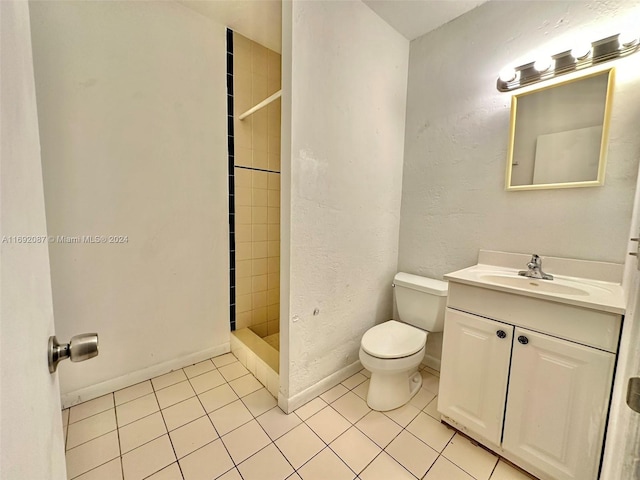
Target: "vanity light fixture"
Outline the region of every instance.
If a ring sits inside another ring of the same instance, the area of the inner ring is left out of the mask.
[[[619,42],[622,47],[629,47],[638,44],[638,33],[628,29],[620,33],[619,38]]]
[[[535,61],[533,66],[535,70],[542,73],[550,69],[552,65],[553,61],[551,58],[552,57],[544,56]]]
[[[513,67],[506,67],[500,72],[499,79],[499,80],[504,82],[506,83],[511,82],[517,79],[518,73]]]
[[[576,60],[583,60],[587,58],[591,53],[591,43],[582,43],[584,44],[579,44],[571,50],[571,56]]]
[[[634,29],[589,43],[578,45],[573,49],[558,53],[550,57],[543,57],[534,62],[521,65],[517,67],[509,67],[501,71],[496,85],[498,90],[502,92],[512,91],[526,86],[597,65],[612,60],[630,55],[640,50],[640,29]]]

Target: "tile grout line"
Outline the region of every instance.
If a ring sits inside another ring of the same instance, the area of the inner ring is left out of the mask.
[[[156,394],[156,402],[158,402],[159,412],[166,430],[166,434],[168,438],[172,448],[173,452],[174,452],[175,462],[178,466],[179,471],[182,478],[184,480],[184,475],[176,453],[175,448],[171,439],[169,429],[163,414],[162,413],[163,408],[160,408],[160,405]],[[155,387],[154,387],[152,382],[151,381],[153,391],[155,396]],[[182,369],[184,373],[186,377],[186,372]],[[189,381],[190,386],[193,388],[190,383]],[[188,399],[187,399],[183,401],[190,400]],[[158,473],[156,472],[151,475]],[[162,469],[166,468],[168,467],[162,467],[164,468]],[[187,380],[189,380],[188,377]],[[161,437],[156,437],[159,438]],[[135,447],[138,448],[140,447]],[[169,466],[171,465],[170,463]],[[163,469],[159,470],[160,471]]]
[[[90,469],[75,476],[71,480],[75,479],[92,471],[98,468],[103,466],[117,458],[121,458],[121,455],[108,460]],[[66,455],[68,451],[72,450],[93,440],[97,439],[114,432],[115,430],[110,430],[112,431],[107,432],[92,439],[82,443],[71,449],[66,450],[66,441],[65,444],[65,458],[66,460]],[[120,448],[119,437],[118,438],[118,447],[119,453],[121,452]],[[117,418],[116,420],[116,429],[117,431]],[[114,417],[115,415],[115,406],[114,408]],[[108,410],[103,411],[99,413],[103,413]],[[67,437],[68,435],[68,429],[67,431]],[[113,392],[111,394],[113,397]],[[78,423],[79,422],[73,422]],[[122,470],[122,464],[121,467]]]
[[[184,476],[182,475],[182,471],[178,462],[177,454],[176,454],[174,445],[169,435],[169,431],[161,411],[164,410],[160,407],[160,403],[157,396],[157,391],[155,387],[151,381],[151,383],[155,399],[157,403],[159,408],[158,412],[153,413],[160,413],[164,426],[165,424],[166,433],[142,445],[145,445],[160,438],[166,434],[167,438],[168,439],[174,454],[175,463],[178,463],[178,467],[180,471],[180,473],[184,480]],[[147,478],[154,474],[159,472],[165,468],[169,466],[174,462],[172,462],[164,466],[158,470],[153,472],[145,477],[143,478]],[[141,445],[132,450],[126,453],[130,453],[141,447]],[[180,369],[185,376],[186,375],[183,369]],[[124,473],[124,465],[123,467],[123,475]],[[171,384],[171,386],[176,384]],[[168,372],[171,373],[173,372]]]
[[[400,434],[405,431],[410,435],[438,454],[436,458],[436,461],[442,454],[455,435],[455,431],[454,430],[454,435],[450,438],[446,445],[443,447],[442,452],[439,452],[414,435],[413,434],[412,432],[408,431],[406,427],[416,419],[419,415],[419,414],[424,412],[424,409],[418,409],[418,408],[414,406],[414,408],[417,408],[418,412],[407,424],[407,426],[404,426],[399,424],[394,420],[383,412],[379,412],[382,413],[387,418],[393,422],[397,425],[401,427],[400,431],[385,447],[381,448],[381,452],[378,453],[367,465],[362,471],[363,471],[379,456],[383,452],[384,452],[392,458],[401,466],[406,470],[413,476],[416,477],[411,472],[392,455],[388,452],[387,453],[386,448],[398,438]],[[370,412],[369,412],[359,419],[354,423],[352,423],[338,411],[333,407],[332,407],[334,411],[343,417],[348,422],[359,431],[363,434],[376,445],[380,447],[378,444],[363,431],[359,428],[357,427],[356,423],[361,420],[370,413],[376,410],[370,409]],[[350,389],[345,386],[342,382],[337,385],[341,385],[347,389],[347,392],[344,393],[335,399],[330,403],[326,405],[330,406],[338,400],[346,395],[347,393],[352,391],[360,385],[366,382],[366,380],[364,380],[357,385]],[[431,468],[435,462],[434,460],[434,462],[429,468],[425,474],[426,475]],[[332,448],[331,450],[340,458],[341,458]],[[336,438],[336,439],[343,435],[346,431],[342,433]],[[459,467],[455,464],[453,465],[455,465],[466,473],[469,473]],[[355,395],[362,400],[364,400],[356,394]],[[360,371],[356,373],[362,373],[362,370],[360,370]],[[436,398],[438,394],[435,394],[434,398]],[[429,404],[430,402],[424,407],[425,409]],[[328,447],[331,448],[330,445],[327,444]],[[324,407],[320,410],[322,410],[327,407]],[[429,393],[433,393],[434,392],[429,391]],[[446,456],[445,459],[449,460]],[[370,376],[366,378],[370,379]],[[411,402],[407,402],[408,405]],[[310,418],[315,415],[315,414],[310,417],[308,418]],[[359,476],[359,473],[355,474]],[[332,389],[328,389],[327,391],[328,391]],[[449,427],[447,426],[447,428],[451,428]],[[334,387],[331,388],[335,388],[335,385]]]
[[[120,430],[118,424],[117,411],[115,407],[115,391],[113,394],[112,392],[114,404],[114,414],[116,426],[116,430],[118,439],[119,456],[120,470],[122,474],[122,478],[124,479],[125,478],[124,473],[124,468],[122,458],[122,447],[120,437]]]
[[[217,440],[219,439],[227,454],[231,460],[233,465],[235,465],[231,468],[236,468],[235,463],[232,457],[225,444],[222,440],[222,437],[219,432],[212,420],[210,416],[210,412],[209,411],[208,413],[206,408],[202,402],[199,396],[201,394],[196,394],[196,397],[203,410],[205,413],[205,415],[212,426],[218,437],[212,441],[200,447],[199,449],[195,450],[184,457],[182,458],[184,458],[198,450],[199,450],[211,444]],[[225,377],[224,377],[221,372],[220,374],[227,384],[228,384]],[[204,393],[209,391],[217,387],[214,387],[211,389],[201,392]],[[231,469],[230,469],[225,472],[221,475],[224,475],[230,471]],[[224,385],[225,384],[220,384],[222,385],[218,385],[218,387]],[[218,410],[217,408],[216,410],[212,410],[214,411]],[[229,384],[230,388],[232,387]]]
[[[401,425],[391,418],[385,415],[386,418],[390,420],[401,428],[400,432],[394,436],[392,440],[387,443],[385,447],[381,447],[355,424],[358,422],[374,410],[371,410],[354,422],[352,422],[342,415],[333,405],[333,404],[349,392],[351,392],[370,379],[364,375],[366,377],[364,380],[350,388],[345,386],[343,383],[337,384],[343,386],[346,391],[337,397],[330,403],[327,402],[319,396],[314,398],[320,398],[325,404],[322,408],[304,420],[297,415],[294,410],[291,414],[295,415],[300,420],[300,424],[304,424],[312,431],[315,436],[319,438],[324,445],[319,452],[314,455],[297,469],[293,466],[289,460],[280,449],[276,443],[276,441],[283,437],[298,426],[292,428],[283,434],[274,439],[272,439],[258,420],[259,417],[276,408],[280,408],[277,405],[270,409],[257,415],[247,408],[244,398],[262,389],[263,387],[257,389],[242,396],[239,395],[232,387],[230,382],[247,376],[250,372],[240,376],[231,380],[227,380],[224,376],[222,376],[226,383],[221,384],[214,388],[227,384],[238,398],[231,403],[240,400],[242,404],[249,412],[251,414],[252,420],[256,420],[256,422],[264,432],[269,440],[269,443],[239,463],[236,463],[231,456],[223,440],[209,416],[212,413],[230,404],[228,403],[208,413],[199,396],[211,390],[209,389],[199,393],[195,393],[195,390],[191,384],[190,380],[204,374],[209,373],[217,369],[214,363],[214,369],[195,376],[190,378],[186,374],[183,369],[182,369],[191,388],[194,389],[195,396],[202,407],[205,415],[209,417],[209,420],[218,436],[218,438],[195,450],[188,455],[212,443],[219,438],[221,441],[234,466],[230,469],[223,473],[223,475],[227,474],[230,470],[234,469],[238,470],[238,474],[242,477],[241,473],[239,472],[238,465],[248,460],[252,457],[266,448],[271,444],[273,444],[277,450],[287,462],[293,470],[292,475],[298,472],[303,467],[309,463],[310,461],[327,448],[343,463],[346,465],[349,470],[355,474],[357,478],[365,470],[379,457],[382,452],[384,452],[392,458],[407,471],[409,470],[401,463],[394,458],[386,449],[403,431],[407,431],[412,437],[414,437],[429,448],[435,451],[433,448],[407,430],[407,426],[411,423],[418,417],[420,413],[424,413],[431,418],[433,418],[423,410],[437,397],[437,394],[434,395],[434,399],[432,399],[421,409],[414,406],[418,411],[418,412],[409,422],[406,427]],[[313,417],[318,413],[327,407],[331,407],[333,411],[348,422],[349,426],[345,431],[340,433],[332,442],[336,440],[346,433],[351,427],[354,427],[377,446],[380,448],[380,452],[363,468],[360,473],[355,472],[331,446],[331,445],[318,436],[316,432],[311,428],[307,422],[307,420]],[[162,414],[163,408],[160,408],[158,399],[156,393],[159,391],[182,382],[185,380],[181,380],[173,384],[164,387],[160,389],[156,389],[151,380],[147,380],[151,383],[153,393],[159,408],[159,410],[127,424],[122,426],[123,427],[148,417],[156,413],[160,413],[161,414],[166,431],[162,436],[167,435],[171,443],[178,466],[181,474],[184,478],[181,467],[174,448],[173,444],[169,435],[169,430],[163,415]],[[442,450],[442,452],[438,452],[436,459],[442,456],[449,461],[455,466],[467,474],[473,477],[471,474],[446,457],[443,453],[446,448],[450,445],[456,433],[454,428],[454,433]],[[114,402],[114,412],[116,419],[116,429],[118,437],[120,457],[122,474],[124,475],[124,469],[122,461],[122,448],[120,442],[120,427],[117,420],[117,410]],[[499,455],[489,477],[490,479],[498,465],[500,458]],[[243,423],[225,434],[226,435],[249,423],[251,420]],[[189,398],[168,406],[164,409],[166,409],[193,398],[195,397],[189,397]],[[180,428],[202,418],[203,417],[198,417],[198,418],[176,428]],[[144,395],[126,402],[124,402],[118,406],[143,397]],[[151,442],[147,442],[141,445],[130,451],[132,451]],[[426,475],[431,469],[435,463],[435,460],[425,474]],[[111,392],[113,402],[115,399],[115,392]],[[109,410],[109,409],[100,412],[85,418],[90,418],[90,417]],[[166,465],[164,467],[150,475],[153,475],[167,467]],[[113,430],[97,437],[98,438],[113,432]],[[115,459],[111,459],[95,468],[94,469],[107,463]],[[365,399],[354,393],[361,401]],[[67,426],[67,437],[68,435],[68,428],[69,424]],[[157,437],[151,441],[155,440],[161,437]],[[229,362],[227,365],[236,362]],[[435,393],[427,390],[431,394]],[[411,472],[408,473],[415,477]],[[362,371],[356,372],[361,374]],[[332,390],[330,388],[326,391]],[[81,443],[77,446],[83,445]],[[429,374],[433,375],[430,371]],[[313,399],[309,401],[315,400]],[[94,470],[92,469],[88,471]]]
[[[254,415],[242,399],[243,398],[249,395],[251,395],[251,393],[255,393],[255,391],[248,394],[243,397],[238,396],[238,400],[240,400],[243,406],[248,410],[252,417],[252,420],[250,420],[246,422],[232,430],[226,433],[225,435],[227,435],[232,432],[245,425],[252,421],[255,421],[265,434],[267,438],[268,438],[270,442],[268,444],[252,454],[241,462],[239,463],[243,463],[247,461],[258,453],[266,448],[270,445],[273,444],[275,448],[276,448],[289,464],[292,467],[293,471],[292,475],[298,471],[293,466],[289,460],[279,448],[275,442],[271,437],[266,431],[262,425],[258,420],[258,416],[260,416],[266,414],[267,412],[279,407],[277,405],[270,409],[264,412],[257,416]],[[236,469],[241,477],[242,478],[244,478],[241,473],[238,467],[239,464],[236,464],[235,460],[233,458],[227,448],[222,438],[222,436],[219,436],[220,439],[228,454],[231,459],[235,469]],[[237,393],[230,384],[228,380],[227,383],[237,396]],[[249,374],[251,374],[250,370],[249,373],[237,378],[241,378]],[[267,391],[265,386],[260,387],[263,388]],[[286,432],[286,433],[281,436],[283,436],[289,432]],[[219,408],[225,408],[223,407],[225,406],[221,407]],[[237,357],[233,356],[237,359]],[[211,420],[209,416],[210,422]],[[257,391],[261,389],[256,390]],[[236,401],[235,399],[234,402]],[[204,404],[203,407],[204,409]],[[215,424],[214,427],[215,429]],[[217,433],[217,428],[216,431]]]

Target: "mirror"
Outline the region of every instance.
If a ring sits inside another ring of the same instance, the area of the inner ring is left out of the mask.
[[[507,161],[506,190],[522,190],[598,186],[604,183],[609,122],[614,75],[614,69],[610,68],[599,72],[517,95],[512,96],[509,153]]]

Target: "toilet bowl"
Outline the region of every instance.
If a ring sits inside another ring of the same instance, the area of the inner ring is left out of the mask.
[[[372,410],[385,411],[397,408],[407,403],[420,389],[423,380],[417,369],[425,357],[427,333],[443,331],[444,311],[448,286],[446,282],[399,272],[394,279],[396,301],[401,321],[390,320],[369,329],[362,337],[359,358],[364,368],[371,372],[371,376],[367,399],[367,403]]]

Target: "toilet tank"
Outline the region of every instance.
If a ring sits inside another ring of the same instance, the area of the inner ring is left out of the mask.
[[[396,304],[401,321],[429,332],[439,332],[443,331],[446,302],[448,291],[448,282],[400,272],[394,278]]]

